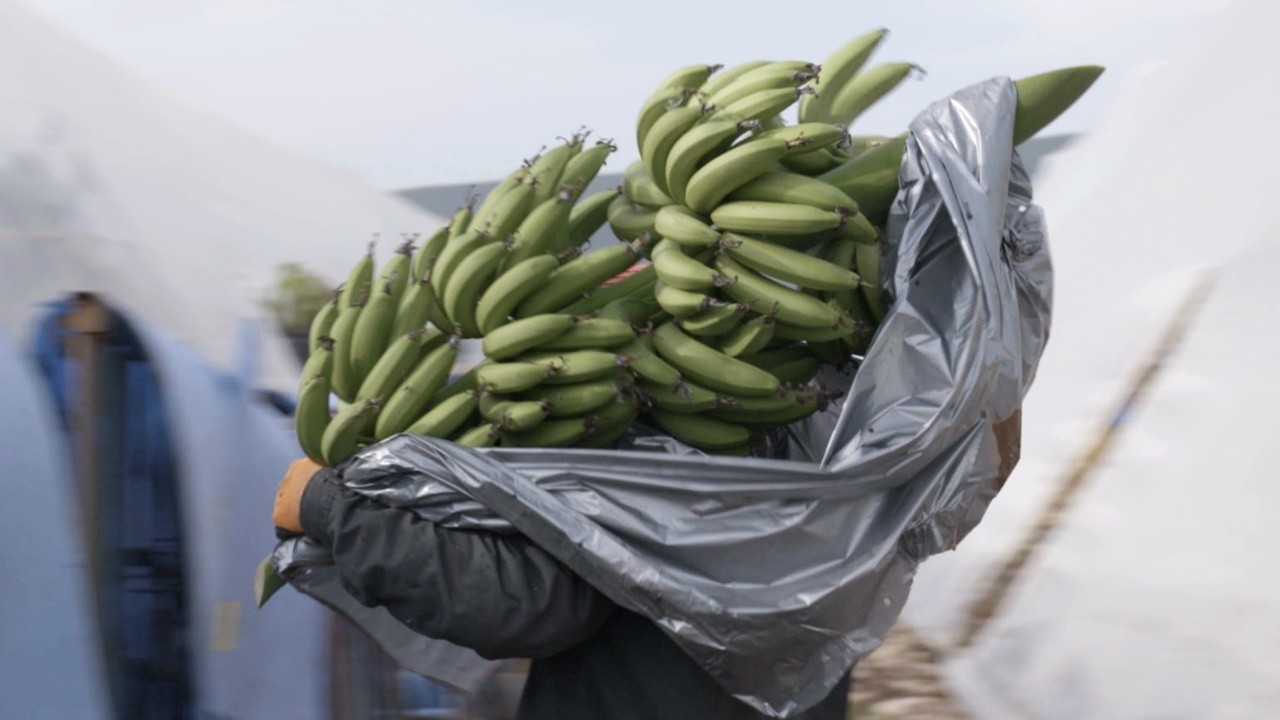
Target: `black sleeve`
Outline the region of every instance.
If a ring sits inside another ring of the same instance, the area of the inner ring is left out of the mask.
[[[366,606],[383,606],[398,620],[420,634],[468,647],[487,658],[539,658],[559,653],[590,637],[615,609],[613,603],[547,553],[521,535],[440,528],[410,512],[378,504],[337,485],[333,471],[322,471],[309,483],[301,503],[301,523],[308,537],[330,548],[337,568],[350,592]]]

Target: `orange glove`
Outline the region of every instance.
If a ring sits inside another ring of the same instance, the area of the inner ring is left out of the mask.
[[[280,529],[301,534],[303,531],[300,520],[300,507],[303,494],[312,477],[323,467],[307,458],[302,458],[291,463],[278,487],[273,510],[272,519],[274,526]]]

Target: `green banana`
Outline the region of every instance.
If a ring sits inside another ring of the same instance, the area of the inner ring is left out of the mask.
[[[468,421],[478,406],[477,394],[473,392],[462,392],[439,401],[428,411],[403,431],[408,434],[432,437],[446,438],[451,436]]]
[[[524,447],[568,447],[588,434],[595,422],[589,423],[587,418],[578,417],[546,421],[530,431],[522,432],[501,432],[503,446]]]
[[[883,293],[880,281],[881,277],[881,249],[878,243],[867,244],[863,243],[856,247],[856,265],[863,278],[864,282],[861,286],[863,296],[872,315],[877,322],[884,318],[886,310],[883,304]]]
[[[629,425],[636,415],[639,407],[639,400],[635,386],[624,381],[618,388],[618,392],[612,400],[599,407],[589,415],[589,424],[588,435],[593,435],[599,432],[613,429],[620,425]]]
[[[512,394],[533,388],[545,382],[559,369],[557,365],[549,365],[521,360],[516,361],[487,364],[477,370],[476,381],[478,387],[487,392],[499,394]]]
[[[857,287],[860,279],[856,273],[809,254],[771,243],[732,233],[726,233],[722,245],[726,254],[746,267],[767,276],[791,283],[801,288],[824,290],[834,290]]]
[[[493,423],[503,425],[505,429],[516,431],[531,429],[548,417],[551,408],[544,403],[536,401],[515,400],[510,398],[489,393],[482,393],[479,399],[478,409],[483,420]]]
[[[733,190],[764,173],[786,154],[790,145],[786,140],[774,139],[753,139],[737,146],[711,160],[693,174],[686,185],[684,195],[684,204],[696,212],[708,214]]]
[[[1064,112],[1087,91],[1104,71],[1102,66],[1079,66],[1065,68],[1020,79],[1014,82],[1017,95],[1016,112],[1013,133],[1013,145],[1018,145],[1033,136]]]
[[[551,251],[558,245],[566,230],[574,208],[569,193],[565,192],[548,199],[535,207],[522,222],[511,238],[510,251],[502,267],[509,268],[528,259]]]
[[[471,448],[480,448],[491,447],[497,444],[499,440],[499,426],[493,423],[487,423],[465,431],[452,441],[459,445]]]
[[[740,324],[748,308],[744,305],[726,305],[707,309],[690,317],[678,320],[677,324],[685,331],[694,336],[712,338],[724,335],[732,330]]]
[[[331,376],[334,356],[334,339],[323,335],[319,340],[319,344],[313,348],[302,368],[300,376],[306,379],[315,375],[322,375],[327,379]]]
[[[636,297],[622,297],[611,301],[600,310],[599,317],[624,321],[634,327],[641,327],[647,324],[650,318],[658,309],[655,302],[650,298],[643,299]]]
[[[409,279],[410,269],[414,247],[411,241],[406,240],[397,249],[390,260],[385,264],[378,277],[376,287],[390,287],[392,296],[397,307]]]
[[[803,344],[784,344],[749,355],[744,355],[740,359],[759,368],[767,370],[782,364],[797,361],[815,359],[812,351]]]
[[[823,62],[813,84],[817,94],[803,99],[799,107],[799,118],[801,122],[824,121],[828,119],[828,109],[840,90],[856,75],[888,33],[887,29],[881,28],[853,39],[836,50]]]
[[[819,178],[838,187],[857,203],[860,210],[872,223],[883,224],[898,190],[899,165],[905,149],[905,135],[893,138],[820,175]]]
[[[496,422],[497,426],[502,429],[515,432],[527,431],[535,428],[549,417],[552,409],[548,403],[532,402],[515,402],[507,405]]]
[[[537,349],[551,351],[615,348],[628,342],[637,335],[628,323],[616,320],[601,318],[583,318],[576,321],[568,331],[552,337],[544,338],[544,342],[537,345]]]
[[[818,176],[837,167],[845,161],[843,157],[836,154],[831,148],[827,147],[806,153],[789,153],[779,161],[781,166],[785,169],[809,176]]]
[[[842,288],[826,294],[826,299],[834,303],[854,321],[854,333],[847,338],[853,352],[861,354],[866,351],[876,322],[861,295],[859,288]],[[846,238],[837,238],[831,242],[823,252],[828,261],[841,267],[854,267],[857,242]]]
[[[859,208],[866,213],[866,204],[855,190],[859,191],[868,196],[875,196],[881,189],[866,182],[866,178],[880,178],[886,171],[893,174],[893,193],[897,191],[897,175],[906,146],[906,133],[889,139],[841,164],[836,168],[819,175],[818,179],[840,188],[859,204]]]
[[[655,285],[655,296],[658,303],[663,310],[676,318],[686,318],[713,307],[722,306],[726,304],[710,296],[700,293],[683,290],[660,282]]]
[[[891,140],[891,137],[880,135],[861,135],[859,136],[850,136],[848,140],[848,145],[847,152],[849,153],[850,159],[881,145]]]
[[[548,277],[559,265],[555,257],[545,254],[530,258],[512,266],[491,283],[477,302],[475,313],[477,326],[482,334],[487,334],[505,323],[518,305],[544,285]]]
[[[712,75],[724,67],[720,64],[695,64],[678,68],[660,82],[657,89],[660,91],[664,90],[679,89],[702,86],[708,79]]]
[[[299,391],[294,415],[296,436],[305,455],[317,463],[324,464],[325,460],[322,449],[322,441],[325,431],[331,420],[329,409],[330,386],[326,376],[317,374],[310,376],[303,382]]]
[[[356,395],[356,401],[372,398],[377,398],[384,401],[415,367],[423,356],[446,342],[448,337],[438,329],[427,329],[423,328],[408,333],[396,339],[377,360],[362,382]]]
[[[708,248],[717,246],[721,235],[706,223],[702,217],[682,205],[668,205],[657,212],[654,222],[654,230],[658,236],[672,241],[687,249]]]
[[[777,116],[792,105],[803,95],[813,91],[806,87],[797,88],[787,87],[782,89],[766,90],[753,93],[713,112],[709,115],[708,120],[721,120],[728,119],[741,121],[754,120],[760,121]]]
[[[659,208],[675,203],[672,199],[666,195],[649,175],[645,165],[642,161],[635,161],[625,170],[623,180],[623,195],[635,203],[650,208]]]
[[[838,91],[829,108],[828,117],[830,122],[844,126],[848,126],[869,107],[900,84],[916,70],[923,71],[920,67],[910,63],[886,63],[871,68],[857,75]]]
[[[551,364],[555,371],[545,376],[545,384],[550,386],[580,383],[615,375],[621,364],[618,355],[609,351],[594,349],[585,349],[560,353],[550,352],[537,352],[521,356],[522,361],[538,364]]]
[[[845,222],[844,214],[800,204],[751,201],[735,201],[722,204],[711,211],[711,219],[720,229],[742,233],[757,234],[802,235],[837,229]]]
[[[413,423],[415,419],[423,416],[424,410],[445,383],[458,355],[457,342],[451,341],[429,351],[394,389],[383,404],[374,428],[374,436],[380,440],[402,431]]]
[[[778,349],[765,351],[754,357],[743,358],[757,364],[776,377],[783,386],[796,387],[806,385],[818,372],[822,364],[814,353],[804,344],[795,344]],[[777,352],[781,349],[794,349],[800,352],[782,354]]]
[[[589,295],[567,306],[562,311],[574,315],[583,315],[592,313],[603,308],[610,303],[620,298],[635,297],[646,299],[653,298],[656,279],[656,272],[651,264],[647,264],[624,278],[598,288]]]
[[[688,380],[680,379],[675,384],[657,383],[642,381],[640,387],[651,406],[678,413],[694,413],[707,411],[717,406],[720,402],[718,396],[712,391]]]
[[[473,391],[477,389],[476,377],[479,370],[492,362],[488,357],[455,376],[451,376],[451,380],[442,388],[433,401],[439,403],[460,393]]]
[[[764,315],[755,317],[730,331],[717,345],[718,349],[731,357],[737,358],[759,352],[773,340],[776,325],[775,320],[771,315]]]
[[[485,246],[472,253],[461,261],[450,278],[443,295],[443,303],[445,311],[465,337],[475,338],[483,335],[477,324],[476,316],[478,299],[481,293],[489,284],[507,251],[505,246],[499,243]]]
[[[679,371],[655,354],[648,336],[639,336],[629,343],[617,349],[618,356],[631,372],[642,380],[660,386],[673,387],[682,380]]]
[[[443,230],[445,231],[446,239],[460,236],[468,230],[478,198],[474,193],[469,193],[463,205],[456,210]],[[430,238],[424,245],[424,247],[432,243]],[[422,272],[417,272],[414,276],[421,276]]]
[[[342,309],[330,330],[333,341],[333,362],[330,381],[333,391],[340,399],[349,402],[354,400],[360,383],[353,370],[351,360],[354,331],[365,301],[358,298],[355,303]]]
[[[642,105],[636,123],[636,148],[644,147],[646,137],[653,126],[665,113],[679,106],[692,92],[692,88],[667,88],[659,90],[649,97]]]
[[[352,376],[357,383],[362,382],[382,354],[388,343],[399,299],[393,293],[392,283],[386,283],[376,292],[361,312],[356,322],[349,347]]]
[[[502,326],[487,334],[483,339],[482,348],[485,355],[492,360],[506,360],[539,346],[571,330],[578,323],[573,316],[558,314],[544,314],[522,318]]]
[[[605,418],[596,417],[597,424],[590,432],[574,443],[572,447],[582,449],[599,449],[612,448],[616,443],[627,431],[631,423],[636,417],[638,412],[634,405],[619,403],[615,405],[622,416],[620,420],[615,420],[611,423],[607,422]]]
[[[610,206],[620,194],[620,189],[615,188],[595,193],[579,202],[572,208],[566,229],[559,239],[553,241],[548,249],[554,253],[570,248],[576,248],[586,244],[597,231],[607,222]]]
[[[616,150],[616,146],[610,141],[604,140],[598,142],[593,147],[582,151],[569,160],[561,176],[561,181],[558,190],[562,192],[568,191],[575,202],[594,179],[605,164],[610,154]]]
[[[761,92],[782,89],[793,90],[817,76],[813,72],[816,68],[812,64],[800,61],[774,61],[745,73],[714,93],[708,95],[704,103],[717,109],[725,108],[742,99]]]
[[[779,363],[767,370],[778,379],[780,383],[793,386],[800,386],[809,383],[819,372],[821,364],[816,356]]]
[[[615,236],[626,243],[652,234],[656,210],[638,205],[630,200],[625,194],[621,194],[610,203],[607,210],[607,219]]]
[[[324,304],[313,317],[309,327],[307,348],[312,351],[320,345],[320,338],[328,336],[329,331],[339,312],[339,306],[338,293],[334,298]]]
[[[685,254],[681,247],[673,242],[664,239],[656,245],[651,255],[652,263],[659,279],[669,286],[693,292],[707,292],[728,283],[728,279],[703,263]]]
[[[700,107],[683,107],[672,110],[665,114],[656,122],[647,135],[645,144],[640,150],[641,158],[649,176],[657,189],[669,198],[665,171],[667,159],[672,148],[679,139],[701,119],[703,113]],[[661,203],[666,206],[671,203]]]
[[[810,153],[835,144],[847,137],[845,130],[840,126],[827,123],[809,122],[767,130],[756,134],[755,139],[781,139],[794,144],[791,154],[798,155]]]
[[[419,248],[413,257],[410,270],[410,280],[420,279],[427,273],[449,240],[453,222],[439,229],[427,238]]]
[[[547,405],[549,409],[549,417],[555,418],[579,416],[599,409],[609,403],[617,401],[624,391],[621,377],[616,372],[607,377],[569,385],[539,387],[524,394],[525,399]],[[623,372],[622,377],[630,377]]]
[[[361,297],[366,297],[371,294],[374,268],[374,248],[375,244],[371,242],[366,253],[350,270],[347,281],[342,287],[338,305],[340,309],[345,309],[360,301]]]
[[[725,119],[700,123],[680,137],[675,143],[668,154],[665,171],[665,182],[667,189],[667,194],[680,203],[684,203],[687,183],[704,160],[716,147],[737,137],[760,126],[759,120],[745,121],[733,119]]]
[[[770,308],[780,321],[807,328],[826,328],[836,326],[842,316],[821,300],[805,293],[789,288],[764,277],[724,255],[719,255],[715,261],[717,270],[737,281],[724,287],[725,293],[738,302],[751,304],[757,308]]]
[[[334,467],[345,461],[355,453],[359,445],[359,437],[364,427],[379,412],[380,402],[376,397],[342,407],[326,427],[321,439],[320,451],[324,459],[324,465]]]
[[[530,167],[529,172],[534,189],[532,203],[534,207],[560,194],[559,190],[561,177],[569,161],[579,153],[583,139],[575,135],[564,143],[544,153]]]
[[[433,315],[443,311],[437,307],[438,301],[435,290],[427,275],[415,282],[404,294],[394,320],[391,335],[398,336],[423,327]]]
[[[482,229],[482,224],[488,221],[481,218],[489,218],[497,202],[505,196],[507,192],[522,184],[528,177],[529,166],[536,162],[536,158],[526,161],[507,176],[488,193],[473,212],[472,217],[466,232],[471,232]],[[461,235],[454,235],[455,238]]]
[[[777,380],[772,376],[748,364],[724,354],[686,335],[672,323],[664,323],[653,331],[653,343],[657,353],[685,376],[713,390],[744,396],[766,395],[777,390]]]
[[[862,212],[856,212],[844,215],[844,224],[838,228],[836,233],[838,237],[851,239],[860,243],[875,243],[880,241],[880,231]]]
[[[783,321],[778,321],[775,328],[774,335],[777,340],[817,342],[824,342],[852,337],[857,325],[851,322],[843,322],[822,327],[815,327],[799,326]]]
[[[520,183],[508,190],[494,203],[490,212],[485,215],[477,214],[475,222],[488,238],[494,241],[505,242],[509,236],[521,223],[533,207],[536,199],[535,179],[531,177],[529,181]]]
[[[254,604],[260,610],[273,595],[288,584],[277,572],[271,562],[270,553],[255,568],[253,584]]]
[[[441,302],[449,281],[459,264],[465,259],[481,248],[493,244],[490,237],[482,230],[471,230],[465,235],[450,242],[444,249],[436,260],[430,274],[431,281]]]
[[[521,318],[560,310],[591,290],[630,267],[635,261],[638,251],[637,245],[629,244],[619,244],[590,252],[561,266],[547,276],[544,286],[536,291],[518,306],[517,313]]]
[[[792,423],[811,415],[819,409],[819,396],[814,392],[799,392],[791,390],[766,398],[740,398],[731,406],[723,406],[710,410],[707,415],[713,418],[749,426],[775,427]]]
[[[785,171],[770,171],[753,178],[728,194],[726,199],[730,201],[756,201],[807,205],[832,212],[856,210],[856,203],[838,188],[824,181],[801,174]]]
[[[704,97],[699,102],[709,96],[716,93],[743,75],[759,67],[768,65],[771,61],[760,60],[751,61],[729,67],[720,71],[701,84],[700,91]]]
[[[650,409],[649,414],[660,428],[675,438],[700,449],[712,451],[728,449],[747,444],[750,440],[750,430],[737,424],[701,415],[670,412],[658,408]]]

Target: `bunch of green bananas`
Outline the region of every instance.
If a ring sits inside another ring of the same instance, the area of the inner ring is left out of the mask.
[[[605,348],[634,338],[630,324],[614,322],[602,338],[605,319],[586,317],[614,297],[637,291],[652,295],[642,276],[607,292],[593,293],[602,283],[630,267],[645,249],[643,242],[622,244],[583,254],[580,247],[607,221],[606,211],[617,190],[579,198],[615,148],[607,141],[585,149],[585,136],[580,134],[522,164],[477,205],[474,198],[456,212],[451,221],[416,248],[407,240],[376,275],[372,248],[351,270],[340,292],[314,318],[311,328],[311,354],[304,367],[296,416],[297,439],[309,457],[330,465],[343,461],[362,445],[402,432],[448,438],[469,446],[489,446],[504,438],[514,443],[537,443],[526,435],[538,423],[526,402],[498,406],[493,392],[476,383],[476,370],[449,383],[461,338],[482,338],[490,360],[511,359],[520,353]],[[544,416],[558,419],[575,416],[562,406],[550,406]],[[328,410],[331,392],[341,400],[336,415]],[[601,421],[589,421],[593,432]]]
[[[680,386],[650,388],[650,420],[677,438],[710,452],[742,452],[751,430],[791,423],[820,408],[827,397],[810,382],[820,363],[843,365],[864,352],[886,310],[880,282],[881,234],[897,185],[906,136],[850,136],[848,124],[920,68],[910,63],[889,63],[862,69],[887,32],[878,29],[848,42],[819,65],[803,61],[755,61],[724,69],[710,64],[682,67],[663,80],[640,109],[635,133],[641,159],[626,168],[621,195],[609,202],[608,221],[619,239],[645,237],[652,245],[655,300],[670,319],[660,323],[650,339],[659,356],[681,373]],[[1014,144],[1024,141],[1071,105],[1100,74],[1101,68],[1081,66],[1019,80]],[[788,125],[781,116],[795,105],[797,123]]]
[[[673,72],[641,106],[636,134],[641,160],[627,168],[621,188],[581,196],[616,147],[606,141],[587,147],[582,133],[523,163],[477,204],[474,197],[417,249],[408,239],[375,276],[372,248],[350,271],[347,281],[311,324],[311,355],[304,367],[296,418],[299,442],[310,458],[333,466],[363,445],[402,432],[447,438],[468,446],[607,447],[639,416],[690,445],[718,454],[748,454],[766,431],[813,414],[833,397],[813,381],[822,364],[844,365],[867,348],[885,309],[880,282],[881,233],[896,187],[906,137],[849,136],[847,125],[917,69],[906,62],[861,69],[886,34],[881,29],[852,40],[820,65],[802,61],[756,61],[729,68],[697,64]],[[1095,80],[1102,68],[1081,66],[1019,80],[1014,142],[1024,141],[1071,105]],[[484,361],[450,383],[460,338],[483,338]],[[607,222],[622,243],[583,254],[584,244]],[[797,104],[798,123],[788,126],[781,115]],[[337,414],[329,413],[331,393],[341,400]],[[605,284],[630,268],[625,280]]]

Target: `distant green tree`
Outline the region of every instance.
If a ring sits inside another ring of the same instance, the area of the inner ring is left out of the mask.
[[[306,270],[299,263],[286,263],[277,267],[276,277],[262,302],[263,307],[271,313],[280,329],[294,340],[303,357],[306,353],[306,338],[312,320],[321,307],[333,297],[333,287],[320,277]]]

